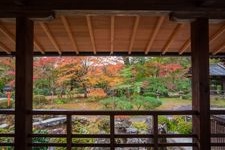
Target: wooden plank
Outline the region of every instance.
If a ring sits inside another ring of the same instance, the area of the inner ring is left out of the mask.
[[[165,18],[166,17],[162,16],[158,18],[157,22],[152,35],[150,38],[149,43],[148,41],[147,47],[145,51],[146,56],[147,55],[151,49],[151,48],[156,37],[159,31],[161,26],[163,23],[165,19]]]
[[[96,48],[94,35],[93,30],[91,19],[91,17],[90,16],[86,16],[87,23],[90,37],[93,49],[93,53],[96,54]]]
[[[11,54],[11,51],[4,43],[0,42],[0,49],[1,49],[7,54]]]
[[[2,24],[0,24],[0,32],[3,33],[14,45],[16,43],[15,38],[15,36]],[[43,54],[44,54],[44,50],[38,41],[34,40],[34,44],[36,48],[37,47],[38,50]]]
[[[33,86],[33,42],[34,26],[32,21],[26,18],[21,17],[16,19],[16,78],[15,101],[15,150],[31,150],[32,148],[28,146],[28,143],[31,143],[32,139],[27,136],[32,133],[32,115],[27,113],[28,112],[32,111]]]
[[[40,54],[45,54],[45,53],[44,49],[39,42],[39,40],[38,42],[35,38],[34,41],[34,46],[42,53]]]
[[[204,18],[198,18],[197,20],[191,23],[191,45],[192,53],[191,51],[192,57],[192,106],[193,110],[197,110],[198,111],[198,115],[193,116],[193,122],[192,120],[193,128],[193,134],[197,134],[198,140],[199,146],[198,144],[199,150],[210,150],[210,109],[209,86],[209,38],[208,19]]]
[[[187,49],[191,44],[191,42],[190,37],[189,39],[184,42],[186,43],[184,43],[179,51],[179,55],[182,55]]]
[[[115,29],[115,16],[111,16],[111,40],[110,47],[111,51],[110,53],[112,56],[114,49],[114,43]]]
[[[65,28],[68,35],[72,43],[74,49],[77,55],[78,53],[79,55],[78,45],[77,47],[77,42],[76,42],[73,34],[71,28],[67,19],[65,16],[61,16],[61,19]]]
[[[128,52],[128,54],[131,54],[133,47],[136,35],[139,24],[140,18],[140,16],[136,16],[135,19],[135,21],[133,29],[131,38],[129,47]]]
[[[50,31],[49,27],[47,26],[48,25],[42,22],[40,22],[40,25],[44,31],[51,42],[52,44],[58,52],[60,56],[62,52],[61,51],[59,46],[54,37]]]
[[[211,54],[215,55],[219,53],[220,52],[225,49],[225,43],[222,44]]]
[[[225,32],[225,24],[217,30],[210,38],[210,43],[214,41],[219,37]]]
[[[211,43],[217,39],[219,37],[225,32],[225,24],[217,30],[209,39],[209,43]],[[191,44],[191,42],[189,38],[183,45],[179,51],[179,53],[180,55],[184,53]],[[223,49],[222,46],[222,44],[218,49],[213,52],[213,55],[215,55]]]
[[[167,52],[170,45],[174,40],[174,39],[176,36],[178,32],[183,25],[184,24],[177,24],[173,31],[169,37],[169,38],[162,50],[162,53],[163,55]]]

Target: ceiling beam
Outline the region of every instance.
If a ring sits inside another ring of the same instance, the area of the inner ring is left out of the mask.
[[[183,25],[184,24],[177,24],[173,31],[169,37],[169,38],[162,50],[162,53],[163,55],[167,52],[170,45],[172,43],[178,32]]]
[[[128,54],[131,54],[133,47],[136,35],[140,20],[140,16],[136,16],[135,19],[134,25],[131,38],[129,47],[128,52]]]
[[[86,16],[87,23],[88,27],[89,34],[90,36],[91,42],[93,49],[93,53],[96,54],[96,48],[94,35],[93,30],[91,18],[90,16]]]
[[[34,46],[43,54],[45,54],[44,48],[43,48],[39,42],[39,40],[38,42],[35,38],[34,40]]]
[[[183,10],[179,11],[175,11],[170,13],[170,20],[174,21],[183,22],[187,22],[187,21],[191,22],[195,20],[196,18],[200,18],[217,19],[225,19],[225,10],[216,10],[216,9],[213,11],[181,11]]]
[[[46,26],[48,25],[42,22],[40,22],[40,25],[41,27],[44,31],[47,36],[51,42],[52,44],[58,52],[59,54],[60,56],[61,54],[62,53],[58,44],[50,31],[48,26]]]
[[[78,54],[79,54],[77,43],[75,40],[74,36],[71,29],[70,25],[66,17],[65,16],[61,16],[61,19],[65,28],[70,40],[71,40],[73,47],[77,55]]]
[[[4,25],[0,24],[0,32],[6,36],[14,45],[16,44],[15,37]],[[37,49],[43,54],[44,54],[44,50],[38,41],[34,40],[34,44]]]
[[[182,55],[188,48],[191,44],[190,38],[186,40],[185,43],[184,43],[179,51],[179,55]]]
[[[110,54],[112,55],[114,51],[114,43],[115,29],[115,16],[111,16],[111,33],[110,46],[111,51]]]
[[[161,26],[163,23],[165,19],[165,18],[166,17],[162,16],[158,18],[155,28],[154,28],[152,36],[151,36],[149,41],[147,45],[147,47],[145,51],[146,56],[147,55],[151,49],[154,41],[159,31]]]
[[[132,2],[127,3],[127,0],[100,0],[96,1],[90,0],[39,0],[28,0],[30,1],[25,3],[23,2],[15,3],[15,0],[8,0],[6,1],[0,1],[0,9],[7,10],[17,10],[15,9],[22,10],[76,10],[151,10],[155,11],[156,10],[160,11],[185,10],[191,11],[196,10],[201,10],[210,9],[211,4],[213,4],[213,7],[219,8],[223,9],[225,4],[222,0],[214,0],[214,3],[204,2],[208,5],[202,6],[196,3],[197,0],[171,0],[167,1],[163,0],[153,0],[149,1],[143,0],[132,0]]]
[[[8,54],[11,54],[11,51],[10,50],[6,45],[1,42],[0,43],[0,49],[1,49]]]
[[[209,43],[210,43],[214,41],[225,32],[225,24],[217,30],[209,39]],[[188,48],[191,44],[191,42],[189,38],[183,45],[180,50],[179,53],[179,55],[182,55]],[[215,51],[217,51],[216,49],[213,53],[215,55],[217,53],[219,53]],[[220,51],[220,48],[219,49],[218,47],[218,51]]]
[[[217,30],[210,38],[210,42],[213,42],[214,41],[225,32],[225,24]]]
[[[225,49],[225,42],[219,46],[216,50],[211,53],[214,55],[215,55]]]

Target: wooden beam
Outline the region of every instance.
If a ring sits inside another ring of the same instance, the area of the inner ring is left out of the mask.
[[[93,30],[91,19],[91,17],[90,16],[86,16],[87,23],[90,37],[92,46],[93,48],[93,53],[96,54],[96,48],[94,35]]]
[[[214,41],[225,32],[225,24],[217,30],[210,38],[210,42],[213,42]]]
[[[55,14],[54,11],[44,10],[29,10],[14,8],[16,9],[5,9],[7,10],[1,9],[0,12],[0,18],[11,18],[22,17],[24,16],[30,18],[32,20],[40,20],[38,21],[43,20],[41,21],[45,20],[45,21],[49,20],[53,20],[55,18]]]
[[[133,47],[136,35],[139,24],[140,18],[140,16],[136,16],[135,19],[135,21],[133,29],[131,38],[129,47],[128,52],[128,54],[131,54]]]
[[[189,39],[184,42],[186,43],[184,43],[179,51],[179,55],[182,55],[187,49],[191,44],[191,42],[190,37]]]
[[[159,31],[161,26],[163,23],[165,19],[165,18],[166,17],[162,16],[158,18],[155,28],[154,28],[152,36],[151,36],[149,41],[147,45],[147,47],[145,51],[146,56],[147,55],[149,51],[150,51],[154,41]]]
[[[21,5],[16,4],[15,5],[14,0],[9,0],[7,1],[0,1],[0,10],[10,10],[8,11],[17,10],[32,10],[31,12],[35,10],[112,10],[122,10],[126,11],[131,10],[136,10],[141,11],[139,10],[147,11],[151,10],[152,11],[168,11],[166,12],[175,11],[187,11],[191,12],[196,11],[202,11],[200,10],[207,11],[212,10],[212,8],[217,9],[224,9],[225,3],[221,0],[214,0],[217,1],[213,4],[213,8],[211,5],[203,6],[202,7],[197,5],[196,0],[172,0],[168,1],[162,0],[153,0],[149,1],[143,0],[132,0],[132,2],[128,3],[127,0],[106,0],[108,1],[102,0],[95,1],[91,0],[62,0],[30,0],[27,4]],[[216,2],[221,1],[218,3]]]
[[[32,142],[32,138],[28,136],[32,133],[32,116],[29,112],[33,111],[32,110],[33,87],[33,41],[34,27],[33,22],[26,18],[21,17],[16,19],[16,74],[15,103],[15,150],[30,150],[33,148],[28,145]]]
[[[209,86],[209,40],[208,35],[209,31],[208,26],[208,19],[204,18],[198,18],[197,20],[191,23],[191,42],[192,70],[192,109],[198,111],[198,115],[194,115],[192,123],[193,127],[193,134],[197,134],[197,138],[198,148],[193,149],[204,150],[209,150],[211,149],[210,144],[210,109]]]
[[[225,24],[217,30],[209,39],[209,43],[213,42],[214,41],[225,32]],[[184,53],[191,44],[191,42],[189,38],[183,45],[180,50],[179,53],[180,55],[183,54],[183,51]],[[213,55],[217,54],[221,49],[222,46],[220,47],[216,50],[213,52]]]
[[[59,55],[61,55],[61,53],[62,53],[58,44],[50,31],[48,26],[46,26],[48,25],[42,22],[40,22],[40,25],[44,31],[51,42],[57,51],[58,51]]]
[[[0,24],[0,32],[3,33],[14,45],[16,43],[15,38],[15,37],[4,25]],[[34,40],[34,44],[37,49],[43,54],[44,54],[44,50],[38,41]]]
[[[0,26],[0,32],[6,36],[14,45],[15,43],[15,38],[13,34],[1,23]]]
[[[1,42],[0,43],[0,49],[1,49],[8,54],[11,54],[11,50],[4,44]]]
[[[79,55],[78,47],[73,34],[71,28],[67,19],[65,16],[61,16],[61,19],[65,28],[68,35],[72,43],[74,49],[77,55],[78,53]]]
[[[111,43],[110,41],[110,46],[111,52],[110,53],[112,56],[114,49],[114,43],[115,29],[115,16],[111,16],[111,41],[110,39]]]
[[[162,50],[162,53],[163,55],[167,52],[170,45],[172,43],[178,32],[183,25],[184,24],[177,24],[173,31],[169,37],[169,38]]]
[[[214,55],[218,54],[220,52],[225,49],[225,43],[221,44],[214,52],[211,53]]]
[[[39,42],[35,39],[34,40],[34,45],[42,54],[46,54],[45,53],[44,49]]]

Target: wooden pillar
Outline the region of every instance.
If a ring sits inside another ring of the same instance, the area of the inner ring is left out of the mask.
[[[32,138],[28,138],[28,134],[32,133],[32,117],[28,112],[32,110],[32,104],[33,82],[33,22],[27,18],[23,17],[19,17],[21,18],[16,18],[16,75],[15,104],[15,135],[16,133],[15,140],[15,150],[31,150],[31,147],[28,147],[28,143],[30,143]]]
[[[197,116],[193,116],[193,134],[197,134],[198,140],[197,139],[199,150],[210,150],[210,109],[209,86],[209,42],[208,19],[206,18],[197,18],[196,21],[192,22],[191,25],[191,42],[192,70],[192,104],[193,110],[197,110],[198,111],[198,115]]]

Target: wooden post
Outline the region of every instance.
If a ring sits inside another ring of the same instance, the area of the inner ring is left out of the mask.
[[[197,135],[198,139],[197,140],[199,150],[210,150],[210,109],[209,86],[209,42],[208,19],[206,18],[197,18],[196,21],[192,22],[191,25],[191,40],[192,72],[192,104],[193,110],[197,110],[198,111],[198,115],[197,116],[193,116],[193,133]]]
[[[16,75],[15,104],[15,150],[31,150],[31,147],[28,147],[28,143],[31,143],[31,139],[27,136],[32,133],[32,115],[28,113],[28,112],[32,110],[32,102],[33,80],[33,22],[30,20],[24,17],[18,17],[20,18],[16,18]]]

